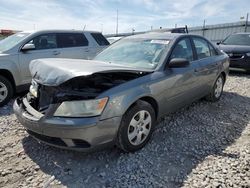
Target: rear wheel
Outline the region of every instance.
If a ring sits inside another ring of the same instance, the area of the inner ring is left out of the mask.
[[[223,88],[224,86],[225,80],[222,74],[217,78],[217,79],[210,93],[206,98],[208,101],[215,102],[219,100],[223,92]]]
[[[8,103],[13,95],[13,87],[10,81],[4,77],[2,76],[0,76],[0,107]]]
[[[133,152],[138,150],[145,146],[149,140],[152,134],[153,129],[155,124],[155,112],[151,105],[148,103],[144,101],[138,100],[135,105],[130,108],[124,115],[118,132],[118,142],[117,144],[123,151],[128,152]]]

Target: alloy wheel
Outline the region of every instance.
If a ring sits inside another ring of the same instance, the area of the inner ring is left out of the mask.
[[[214,94],[216,98],[219,98],[221,96],[223,88],[223,81],[222,77],[219,77],[216,82],[215,87]]]
[[[5,84],[1,82],[0,83],[0,102],[1,102],[5,100],[8,94],[8,90]]]
[[[141,110],[135,114],[131,120],[129,125],[128,128],[128,139],[131,144],[137,146],[141,144],[145,141],[148,136],[150,132],[152,123],[152,119],[150,114],[149,112],[145,110]]]

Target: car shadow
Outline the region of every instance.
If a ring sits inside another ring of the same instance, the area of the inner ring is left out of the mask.
[[[250,120],[250,98],[231,92],[225,92],[220,101],[215,103],[210,103],[203,100],[196,102],[191,105],[165,117],[158,125],[153,135],[153,139],[141,150],[134,153],[126,154],[115,148],[108,149],[103,151],[88,154],[77,152],[58,149],[39,143],[30,137],[25,137],[22,141],[25,153],[37,164],[44,173],[52,175],[64,185],[71,188],[76,187],[98,187],[102,186],[107,187],[125,187],[130,186],[135,187],[152,185],[155,187],[161,186],[166,187],[181,187],[191,172],[196,166],[204,161],[206,157],[213,155],[225,156],[231,158],[238,158],[238,153],[227,153],[224,149],[232,144],[238,139]]]
[[[242,70],[230,70],[229,75],[232,76],[237,76],[241,77],[248,76],[250,75],[250,71]]]

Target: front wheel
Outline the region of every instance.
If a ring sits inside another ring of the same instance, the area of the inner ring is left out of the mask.
[[[154,110],[150,104],[144,101],[138,100],[136,104],[131,107],[123,116],[120,127],[118,133],[117,146],[126,152],[133,152],[138,150],[145,146],[149,140],[152,134],[153,129],[155,125],[155,112]]]
[[[9,80],[2,76],[0,76],[0,107],[8,103],[13,95],[13,89],[12,85]]]
[[[217,78],[217,81],[216,79],[215,83],[210,93],[206,98],[208,101],[215,102],[219,100],[223,92],[223,88],[224,86],[225,80],[222,74]]]

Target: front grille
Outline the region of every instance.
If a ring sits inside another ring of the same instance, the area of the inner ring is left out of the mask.
[[[66,147],[67,146],[60,138],[47,136],[46,135],[42,135],[34,132],[30,130],[27,130],[28,133],[32,136],[38,139],[39,140],[43,141],[50,144],[60,146]]]
[[[54,146],[68,147],[66,143],[60,138],[47,136],[46,135],[42,135],[38,133],[34,132],[30,130],[27,130],[27,131],[29,134],[37,139],[49,144],[56,145]],[[72,140],[74,144],[75,145],[71,148],[89,148],[92,146],[89,143],[83,140],[79,139],[72,139]]]
[[[77,139],[75,139],[71,140],[74,142],[76,148],[89,148],[91,145],[87,142],[83,140]]]
[[[237,59],[244,58],[244,55],[246,54],[242,53],[228,53],[228,56],[233,59]]]

